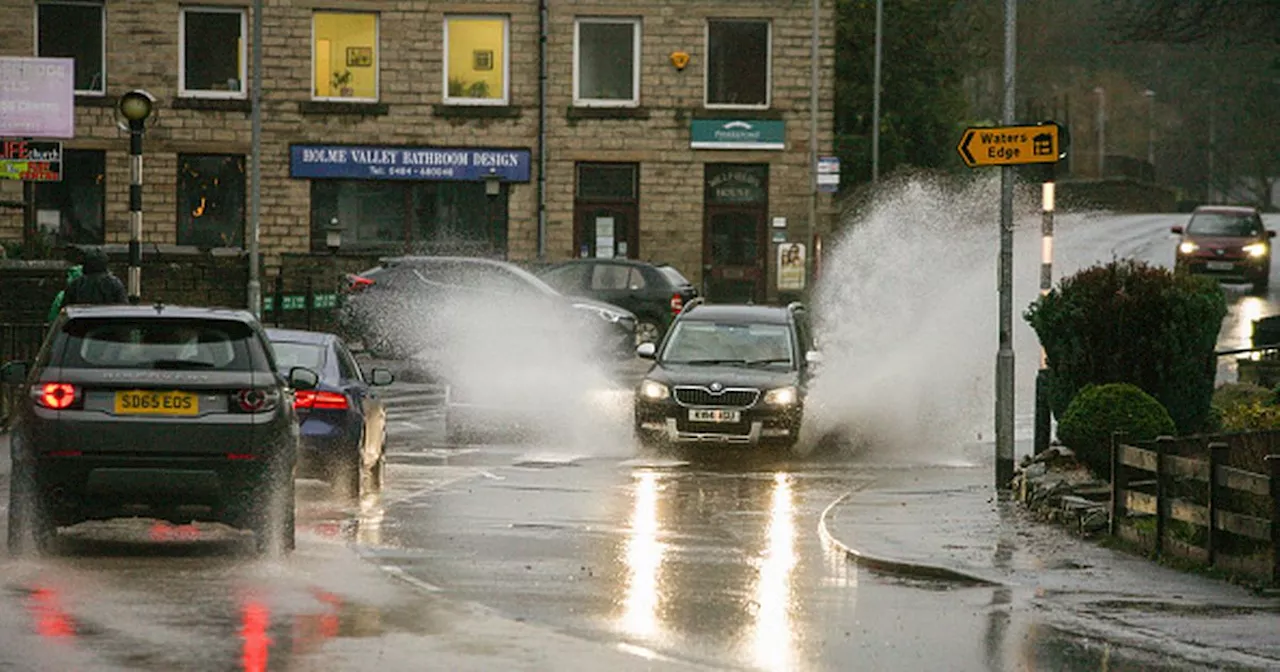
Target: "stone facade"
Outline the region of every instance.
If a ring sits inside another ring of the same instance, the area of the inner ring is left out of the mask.
[[[671,263],[698,284],[704,261],[704,165],[712,163],[768,163],[768,218],[786,217],[789,241],[806,240],[811,175],[809,170],[811,2],[802,0],[548,0],[546,261],[574,257],[575,166],[577,162],[632,162],[639,165],[638,246],[629,256]],[[290,177],[289,151],[293,143],[518,148],[533,151],[531,182],[509,184],[507,257],[518,261],[537,257],[537,150],[539,123],[539,3],[495,0],[444,2],[420,0],[267,0],[263,21],[263,114],[260,240],[267,269],[280,267],[284,255],[313,251],[310,181]],[[250,154],[251,129],[248,100],[195,100],[179,96],[179,3],[172,0],[106,0],[106,96],[77,96],[76,138],[65,142],[67,148],[106,150],[106,244],[128,242],[128,134],[118,130],[114,105],[124,91],[144,87],[159,99],[156,119],[145,135],[144,238],[148,243],[176,243],[178,153]],[[497,14],[509,16],[510,104],[491,108],[443,105],[443,20],[455,14]],[[312,101],[312,12],[327,9],[378,13],[379,96],[375,104]],[[575,17],[639,17],[641,26],[639,107],[616,110],[575,109],[573,95]],[[703,102],[707,19],[768,19],[771,23],[771,102],[766,109],[708,110]],[[697,118],[784,121],[785,150],[690,149],[690,123]],[[834,99],[834,0],[821,0],[819,155],[831,155]],[[34,4],[28,0],[0,0],[0,55],[32,55]],[[21,211],[0,210],[0,241],[22,238]],[[820,194],[815,232],[828,231],[833,215],[831,195]],[[198,6],[249,9],[245,0],[206,0]],[[20,184],[0,184],[0,201],[21,199]],[[687,68],[674,68],[670,55],[681,50],[691,56]],[[773,256],[769,253],[763,266],[772,275]]]

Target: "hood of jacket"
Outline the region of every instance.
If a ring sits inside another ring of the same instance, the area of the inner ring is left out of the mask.
[[[91,274],[104,273],[108,271],[108,258],[105,252],[97,248],[89,248],[84,251],[83,270],[85,274]]]

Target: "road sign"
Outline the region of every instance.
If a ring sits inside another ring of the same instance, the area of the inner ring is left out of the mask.
[[[1060,140],[1060,127],[1055,123],[1049,122],[1043,124],[995,127],[971,127],[966,130],[957,148],[965,164],[970,167],[1022,165],[1026,164],[1055,163],[1064,156]]]
[[[0,180],[21,180],[35,182],[56,182],[61,180],[62,166],[62,143],[54,141],[34,141],[14,139],[10,140],[0,139]]]

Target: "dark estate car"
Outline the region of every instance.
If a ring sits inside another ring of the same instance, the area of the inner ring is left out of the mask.
[[[1224,279],[1252,283],[1254,292],[1264,292],[1268,288],[1271,265],[1271,238],[1275,237],[1275,231],[1265,229],[1259,211],[1250,207],[1228,206],[1201,206],[1195,210],[1187,226],[1171,226],[1172,232],[1181,236],[1177,250],[1175,268],[1179,272],[1210,275]]]
[[[636,350],[639,356],[656,360],[635,393],[635,432],[643,444],[653,446],[687,443],[758,444],[789,447],[796,443],[802,423],[807,386],[819,357],[814,345],[804,307],[797,302],[785,307],[745,305],[707,305],[698,299],[684,308],[659,346],[644,343]]]
[[[368,351],[380,357],[446,356],[450,340],[467,328],[467,319],[492,318],[488,310],[506,312],[503,320],[485,325],[485,330],[499,328],[516,332],[545,330],[549,324],[561,329],[566,324],[578,327],[591,352],[585,354],[616,358],[630,358],[634,347],[635,315],[622,308],[587,298],[567,297],[525,269],[507,262],[481,258],[462,257],[409,256],[382,259],[379,266],[350,277],[349,294],[340,315],[342,336],[360,340]]]
[[[394,381],[392,374],[385,369],[373,368],[367,378],[343,341],[334,334],[299,330],[267,329],[274,350],[277,368],[284,374],[298,366],[319,373],[319,383],[314,389],[295,392],[294,407],[301,425],[301,438],[298,477],[322,479],[346,496],[359,496],[362,482],[375,490],[381,487],[385,463],[386,408],[373,387],[387,385]]]
[[[699,294],[689,281],[672,266],[625,259],[576,259],[552,265],[541,271],[538,276],[562,293],[572,296],[584,296],[626,308],[637,316],[636,343],[659,342],[669,326],[685,305]]]
[[[51,550],[59,527],[86,521],[139,516],[179,523],[211,520],[254,531],[258,550],[291,549],[294,543],[294,476],[299,430],[292,404],[293,390],[310,390],[318,381],[314,372],[296,368],[288,381],[276,371],[270,344],[261,326],[249,312],[186,307],[118,306],[68,307],[51,326],[34,363],[12,362],[4,366],[3,381],[27,384],[30,396],[15,409],[16,422],[11,437],[12,459],[8,543],[12,552]]]

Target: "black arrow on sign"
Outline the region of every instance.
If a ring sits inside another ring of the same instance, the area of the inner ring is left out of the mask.
[[[976,132],[974,130],[967,131],[959,148],[960,152],[965,160],[966,164],[970,166],[976,165],[976,160],[969,150],[969,145]]]

